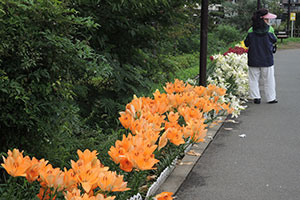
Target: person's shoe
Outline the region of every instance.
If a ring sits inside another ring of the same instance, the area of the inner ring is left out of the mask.
[[[254,103],[256,104],[260,104],[261,103],[261,99],[254,99]]]
[[[267,103],[272,104],[278,103],[278,100],[274,99],[276,100],[270,101]]]

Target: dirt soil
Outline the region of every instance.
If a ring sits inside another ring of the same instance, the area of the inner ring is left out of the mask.
[[[278,42],[279,46],[278,50],[287,49],[296,49],[300,48],[300,43],[298,42],[290,42],[287,44],[280,44],[280,41],[279,44]]]

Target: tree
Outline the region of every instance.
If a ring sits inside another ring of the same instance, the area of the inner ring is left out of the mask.
[[[113,69],[109,78],[101,81],[96,80],[85,83],[89,89],[86,96],[78,95],[77,99],[81,106],[81,113],[83,117],[89,119],[88,123],[92,126],[99,125],[105,129],[114,124],[120,110],[123,110],[124,105],[129,102],[134,94],[139,95],[147,95],[152,92],[151,87],[154,83],[158,84],[169,80],[171,73],[175,70],[175,66],[169,61],[166,55],[177,49],[177,39],[185,35],[189,29],[184,24],[189,21],[190,17],[189,9],[196,1],[190,1],[180,0],[176,1],[170,0],[120,0],[116,1],[104,0],[99,1],[83,0],[71,0],[69,6],[79,11],[79,15],[83,17],[91,16],[94,21],[99,25],[98,29],[90,31],[85,31],[85,35],[91,37],[90,45],[98,54],[105,55]]]
[[[18,148],[26,150],[30,153],[37,152],[41,154],[48,153],[46,149],[54,145],[60,146],[53,140],[60,141],[78,131],[81,127],[81,120],[78,114],[78,106],[74,99],[76,90],[80,87],[80,83],[96,77],[104,77],[110,69],[103,57],[96,53],[87,45],[88,40],[79,33],[78,29],[90,30],[97,25],[89,18],[77,17],[75,9],[69,9],[59,1],[50,1],[46,0],[34,1],[12,0],[2,0],[0,4],[0,38],[1,42],[0,49],[0,128],[0,151],[5,151],[9,148]]]
[[[226,2],[222,5],[224,5],[225,17],[225,23],[227,23],[243,31],[247,31],[251,26],[252,25],[251,18],[254,11],[256,11],[257,5],[257,4],[256,0],[240,0],[235,3],[230,2]]]
[[[252,25],[251,18],[253,14],[257,9],[257,1],[255,0],[240,0],[235,3],[229,2],[224,2],[223,5],[225,10],[225,14],[226,22],[224,23],[228,23],[234,26],[243,31],[247,31],[251,26]],[[280,7],[280,1],[278,0],[263,0],[262,2],[261,0],[262,6],[262,7],[266,8],[271,12],[277,14],[279,17],[282,13],[282,9]]]

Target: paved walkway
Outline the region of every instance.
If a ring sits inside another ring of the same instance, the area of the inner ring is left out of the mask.
[[[249,103],[248,109],[242,113],[235,123],[225,123],[215,137],[176,193],[177,199],[182,200],[300,200],[300,49],[294,49],[292,50],[280,50],[275,55],[275,72],[276,76],[278,104],[266,104],[264,100],[260,105]],[[242,134],[246,134],[245,139],[238,136]],[[232,130],[224,129],[227,127],[233,128]]]

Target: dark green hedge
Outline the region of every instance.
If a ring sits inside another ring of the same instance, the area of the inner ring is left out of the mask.
[[[0,151],[5,151],[9,148],[15,147],[25,149],[29,152],[45,152],[41,147],[51,146],[56,138],[60,136],[68,137],[81,129],[81,120],[79,114],[79,108],[74,98],[79,87],[82,91],[86,90],[84,83],[95,77],[104,77],[110,70],[103,57],[95,53],[88,43],[87,39],[80,34],[79,29],[89,30],[97,26],[89,17],[84,18],[76,16],[76,11],[57,1],[39,0],[41,1],[5,0],[0,2],[0,117]]]

